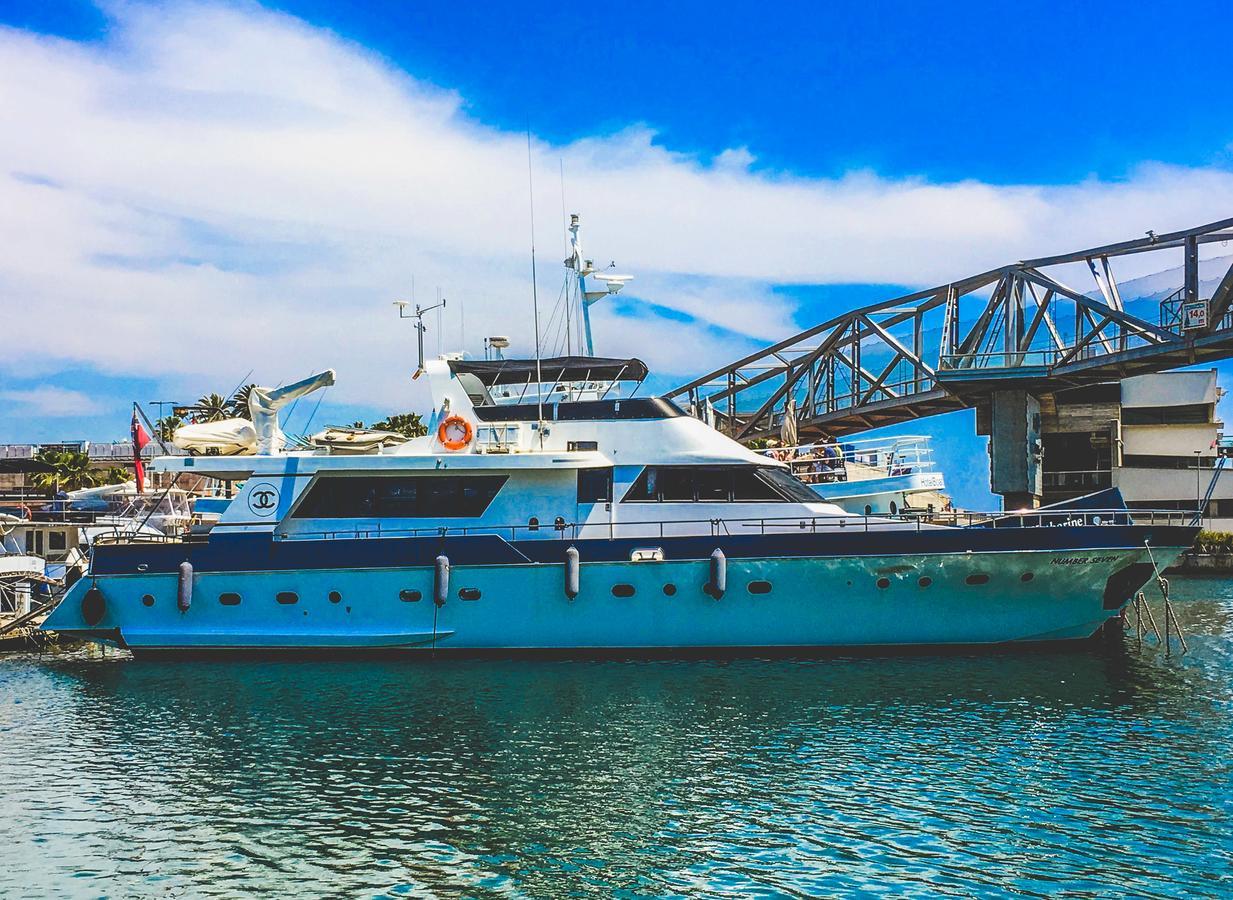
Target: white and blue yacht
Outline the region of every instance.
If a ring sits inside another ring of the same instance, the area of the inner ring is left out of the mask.
[[[1121,509],[1049,509],[963,526],[854,514],[824,501],[783,464],[752,452],[662,398],[637,396],[647,368],[637,359],[563,358],[538,360],[437,360],[421,365],[434,399],[428,435],[404,442],[288,449],[277,426],[277,409],[286,400],[333,380],[332,373],[277,391],[254,391],[255,453],[167,457],[153,463],[162,472],[192,472],[243,485],[211,530],[176,540],[131,535],[94,547],[89,573],[74,586],[43,627],[69,635],[124,646],[136,654],[299,651],[716,653],[1010,644],[1087,639],[1118,613],[1139,588],[1194,541],[1196,528],[1181,522],[1135,520]]]

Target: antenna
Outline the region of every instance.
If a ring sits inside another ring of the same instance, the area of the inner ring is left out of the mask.
[[[560,186],[564,249],[569,253],[569,242],[568,219],[566,211],[565,186],[563,167],[563,157],[559,157]],[[566,356],[572,356],[571,316],[571,299],[568,288],[564,304],[564,329],[566,345]]]
[[[540,449],[543,450],[543,433],[544,427],[539,319],[536,268],[534,205],[532,155],[530,130],[528,125],[526,134],[527,142],[530,236],[533,306],[533,318],[535,334],[535,348],[538,432]]]
[[[413,304],[405,300],[396,300],[392,302],[398,309],[400,319],[415,319],[414,327],[417,333],[418,357],[418,366],[412,378],[417,378],[425,371],[424,336],[426,328],[423,322],[423,315],[428,312],[439,307],[443,308],[447,305],[445,298],[440,298],[440,302],[432,307],[421,308],[418,304],[414,304],[414,312],[407,314],[407,307]]]

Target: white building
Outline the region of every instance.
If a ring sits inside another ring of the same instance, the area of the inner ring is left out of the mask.
[[[1107,487],[1118,487],[1130,506],[1142,508],[1197,510],[1211,483],[1218,457],[1217,446],[1224,424],[1216,419],[1216,406],[1221,394],[1215,369],[1154,374],[1059,392],[1050,404],[1042,400],[1044,503],[1051,503]],[[1204,525],[1212,530],[1233,531],[1233,464],[1220,475],[1205,513]]]

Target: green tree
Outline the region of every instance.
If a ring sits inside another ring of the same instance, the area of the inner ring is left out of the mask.
[[[79,451],[65,450],[41,450],[36,458],[50,466],[52,471],[37,473],[32,476],[34,483],[40,487],[62,490],[74,490],[99,485],[101,473],[91,467],[88,455]]]
[[[231,403],[218,393],[212,393],[203,396],[196,401],[197,421],[202,422],[212,422],[224,420],[233,417]]]
[[[251,419],[251,414],[249,404],[249,399],[256,384],[248,384],[238,389],[232,396],[229,402],[232,417],[247,419]]]
[[[159,436],[163,442],[170,443],[174,437],[175,431],[184,424],[181,418],[174,415],[169,415],[158,420],[155,424]]]
[[[374,430],[394,432],[412,438],[425,435],[427,430],[423,423],[420,415],[414,412],[401,414],[393,415],[371,425]]]
[[[135,479],[134,473],[127,468],[120,466],[113,466],[103,470],[96,470],[95,477],[95,485],[98,486],[114,484],[121,484]]]

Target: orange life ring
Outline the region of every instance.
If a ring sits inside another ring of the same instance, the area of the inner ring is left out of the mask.
[[[471,443],[474,433],[473,427],[469,421],[458,415],[450,415],[440,423],[437,434],[439,441],[447,450],[454,451],[462,449]],[[461,436],[457,434],[458,425],[462,430]]]

